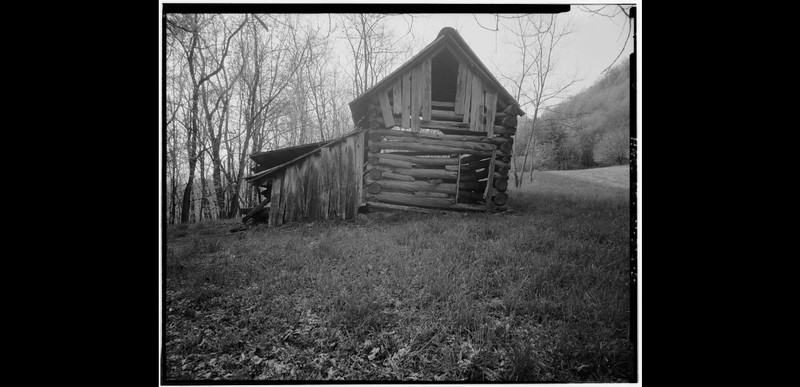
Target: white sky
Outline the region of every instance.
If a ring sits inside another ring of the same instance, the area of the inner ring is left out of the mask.
[[[621,13],[614,19],[597,16],[579,10],[577,6],[573,5],[570,12],[559,14],[560,24],[569,19],[577,30],[563,40],[558,54],[559,62],[551,79],[555,82],[571,78],[575,73],[584,80],[575,83],[567,94],[572,95],[590,86],[600,78],[602,70],[609,66],[622,48],[627,35],[626,17]],[[462,14],[415,14],[416,18],[412,30],[414,37],[407,38],[414,41],[417,51],[435,39],[441,29],[448,26],[456,29],[466,42],[501,83],[505,83],[497,70],[511,76],[515,71],[514,66],[518,60],[514,53],[514,48],[506,43],[509,38],[501,25],[499,33],[481,28],[477,23],[489,28],[495,28],[495,19],[494,15],[461,13]],[[633,51],[633,36],[631,35],[624,52],[616,62],[617,65]],[[395,17],[396,31],[405,33],[408,25],[401,19]],[[509,84],[506,88],[513,94]],[[509,20],[505,23],[510,24],[514,20]],[[604,12],[611,11],[609,6]],[[592,4],[593,9],[599,7]]]

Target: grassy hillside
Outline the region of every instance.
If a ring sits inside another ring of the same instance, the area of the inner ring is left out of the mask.
[[[563,382],[624,382],[632,379],[636,363],[629,335],[630,319],[629,280],[629,199],[626,185],[597,183],[578,174],[536,172],[534,185],[510,192],[511,212],[494,215],[433,215],[400,213],[383,216],[371,215],[368,221],[292,224],[275,229],[256,227],[244,232],[228,234],[234,223],[208,223],[171,227],[167,230],[165,270],[166,375],[168,380],[464,380],[550,381]]]

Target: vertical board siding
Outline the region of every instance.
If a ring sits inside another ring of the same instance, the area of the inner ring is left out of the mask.
[[[482,123],[480,121],[483,110],[483,104],[484,100],[483,93],[483,89],[480,78],[477,74],[473,74],[471,84],[472,88],[471,103],[469,119],[471,131],[482,131],[483,127]]]
[[[411,108],[411,130],[414,132],[420,132],[420,115],[422,99],[422,94],[423,90],[422,85],[422,66],[420,65],[412,69],[412,73]]]
[[[485,105],[487,110],[486,115],[486,120],[484,130],[489,138],[494,136],[494,122],[496,114],[496,107],[498,96],[497,92],[486,91],[485,96]]]
[[[457,114],[464,114],[464,99],[466,83],[466,67],[463,63],[459,63],[457,78],[456,95],[454,103],[454,112]]]
[[[280,198],[282,182],[282,177],[279,173],[273,180],[271,192],[269,217],[268,224],[269,227],[272,227],[280,225],[277,214],[279,213],[280,203]]]
[[[472,83],[473,77],[471,71],[467,68],[465,71],[464,97],[463,100],[463,123],[469,123],[470,115],[470,108],[472,92]]]
[[[320,172],[322,188],[320,192],[321,199],[320,197],[321,206],[320,211],[321,218],[325,220],[329,219],[329,203],[331,192],[332,181],[333,181],[331,174],[332,171],[331,166],[331,154],[329,148],[323,148],[320,153],[321,159],[321,174]]]
[[[364,147],[365,133],[362,132],[355,135],[355,163],[354,167],[356,184],[356,210],[363,202],[363,179],[362,174],[364,167]]]
[[[393,114],[402,114],[402,107],[401,103],[402,99],[401,94],[402,94],[401,83],[401,79],[399,76],[395,82],[394,82],[392,90],[393,96],[392,104],[393,106]]]
[[[429,57],[423,62],[422,69],[422,85],[423,89],[422,94],[422,119],[427,120],[431,119],[432,86],[431,84],[432,80],[431,75],[431,58]]]
[[[394,126],[394,121],[391,107],[389,102],[388,93],[392,90],[387,90],[383,92],[379,92],[379,98],[383,120],[384,120],[384,127],[390,127]]]
[[[402,109],[401,128],[410,128],[410,116],[411,94],[411,70],[402,75]]]
[[[331,170],[330,177],[332,182],[331,193],[329,203],[329,219],[336,219],[338,216],[339,200],[341,189],[340,167],[339,163],[340,155],[339,145],[330,146],[330,150],[332,158],[330,165]]]

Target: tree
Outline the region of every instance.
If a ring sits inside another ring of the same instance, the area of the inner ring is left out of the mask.
[[[510,76],[500,73],[503,78],[513,83],[517,96],[517,100],[527,111],[532,112],[530,128],[530,134],[524,144],[523,151],[523,161],[520,169],[517,165],[517,154],[512,158],[514,165],[514,183],[516,187],[522,185],[528,160],[532,147],[535,143],[535,134],[540,112],[553,100],[562,98],[565,91],[577,81],[576,77],[554,84],[550,77],[558,63],[558,59],[555,51],[563,39],[574,31],[570,23],[560,24],[557,15],[525,15],[513,18],[517,22],[509,28],[515,38],[512,44],[516,48],[520,58],[521,66],[520,73]],[[530,174],[530,180],[534,179],[532,168]]]
[[[591,14],[612,19],[610,20],[618,19],[621,13],[626,19],[626,23],[623,23],[622,28],[620,31],[620,36],[624,33],[626,33],[626,38],[618,54],[615,58],[601,73],[602,74],[611,69],[624,51],[633,32],[633,20],[632,5],[605,5],[598,8],[594,8],[587,6],[579,6],[578,9]]]
[[[198,158],[199,112],[199,101],[202,85],[212,77],[221,71],[224,65],[224,60],[227,55],[231,40],[244,26],[246,22],[246,17],[236,29],[227,36],[222,54],[212,71],[207,71],[206,62],[202,57],[202,48],[206,45],[201,33],[214,16],[208,17],[200,14],[180,15],[166,14],[169,35],[179,43],[185,56],[191,83],[190,114],[186,144],[189,167],[189,175],[184,191],[181,210],[181,223],[188,223],[194,182],[195,171]]]

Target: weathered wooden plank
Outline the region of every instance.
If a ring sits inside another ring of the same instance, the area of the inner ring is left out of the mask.
[[[331,186],[329,204],[329,219],[334,219],[338,218],[339,210],[339,205],[341,193],[341,174],[340,165],[341,153],[340,144],[337,144],[330,147],[331,157],[331,161],[329,165],[331,169],[331,173],[330,174],[331,178],[330,182]]]
[[[439,179],[451,179],[455,180],[457,177],[457,172],[453,171],[447,171],[443,169],[435,169],[413,168],[392,168],[392,172],[403,175],[410,176],[414,178]]]
[[[365,153],[364,145],[365,139],[365,133],[361,132],[354,136],[355,146],[354,171],[354,176],[356,187],[356,207],[355,211],[357,212],[358,208],[363,204],[363,180],[362,176],[364,168],[365,160],[364,161]]]
[[[424,145],[436,145],[474,150],[480,150],[491,151],[497,148],[495,144],[473,141],[438,139],[434,139],[426,137],[409,137],[385,136],[386,141],[394,141],[408,143],[412,143]]]
[[[393,100],[392,99],[393,114],[402,114],[402,96],[401,79],[399,76],[394,83],[392,88],[392,92]]]
[[[470,115],[470,111],[472,94],[472,85],[473,75],[470,69],[466,68],[465,81],[463,107],[461,114],[463,114],[462,121],[464,123],[469,123]]]
[[[496,111],[496,105],[498,96],[496,92],[487,91],[485,94],[486,121],[482,130],[486,132],[487,137],[494,137],[494,123]]]
[[[349,169],[348,156],[350,152],[347,142],[345,141],[340,143],[340,155],[339,160],[340,170],[341,188],[338,213],[339,215],[339,219],[346,219],[347,211],[347,204],[350,198],[350,187],[348,183],[352,169],[350,167]]]
[[[481,115],[483,112],[483,104],[484,100],[483,93],[483,88],[480,77],[476,74],[473,74],[471,103],[470,112],[470,131],[482,131],[483,127],[481,119]]]
[[[496,156],[497,151],[493,151],[492,158],[491,156],[492,163],[489,164],[488,178],[486,183],[487,187],[484,196],[486,200],[486,207],[487,211],[491,211],[493,205],[490,194],[490,189],[493,185],[494,171],[494,164],[493,162]]]
[[[332,180],[331,157],[330,148],[323,148],[320,153],[321,158],[320,167],[321,184],[320,195],[320,217],[325,220],[329,219],[329,203]]]
[[[378,94],[381,107],[381,111],[385,127],[391,127],[395,126],[391,108],[390,103],[389,105],[388,91],[383,92],[379,92]]]
[[[465,154],[473,154],[490,155],[492,151],[479,150],[433,145],[424,145],[415,143],[411,143],[399,141],[393,141],[389,142],[385,141],[381,141],[377,142],[371,142],[370,148],[370,152],[377,153],[381,149],[386,149],[403,150],[423,152],[427,154],[434,155]]]
[[[443,166],[458,165],[460,161],[456,158],[442,157],[426,157],[410,156],[388,153],[369,153],[370,158],[376,157],[380,158],[406,161],[418,166]]]
[[[411,110],[410,123],[412,132],[419,132],[420,128],[419,124],[420,122],[420,117],[423,87],[422,86],[422,70],[420,65],[412,69]]]
[[[351,219],[355,214],[354,209],[357,209],[357,203],[358,199],[356,196],[356,177],[357,173],[354,166],[355,162],[355,146],[354,137],[350,136],[345,140],[346,148],[346,155],[347,177],[346,177],[347,199],[345,205],[345,219]]]
[[[431,57],[429,57],[422,63],[422,102],[422,119],[431,120],[432,87],[431,84],[432,80],[431,75]]]
[[[288,168],[278,175],[282,175],[282,182],[280,202],[280,206],[278,215],[280,219],[278,225],[285,224],[285,216],[287,205],[289,199],[290,183],[288,173]]]
[[[278,216],[280,205],[280,200],[282,184],[282,175],[277,175],[272,181],[272,187],[270,201],[270,211],[268,223],[268,227],[275,227],[280,225],[279,216]]]
[[[464,110],[464,103],[466,83],[466,67],[464,63],[459,63],[458,73],[457,76],[456,95],[454,105],[454,112],[456,113],[463,114]]]
[[[411,71],[407,71],[406,73],[402,75],[402,97],[401,128],[410,128],[411,106],[411,91],[412,87],[411,82]]]

